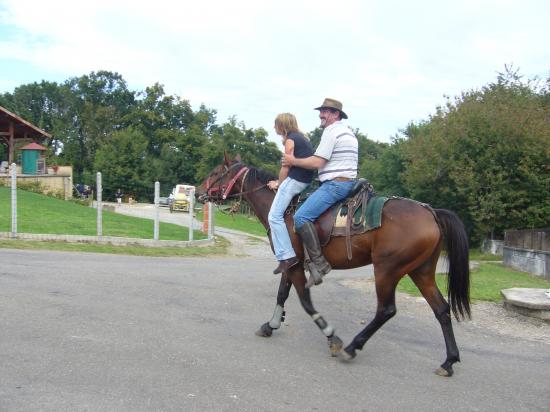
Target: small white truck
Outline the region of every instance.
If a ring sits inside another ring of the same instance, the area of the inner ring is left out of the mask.
[[[178,184],[173,188],[171,195],[170,207],[170,212],[179,211],[188,212],[190,205],[190,197],[193,196],[195,190],[195,186],[182,184]]]

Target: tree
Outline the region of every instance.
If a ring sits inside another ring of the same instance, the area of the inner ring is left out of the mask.
[[[124,193],[134,194],[134,198],[145,198],[152,200],[154,192],[153,188],[154,181],[151,180],[149,174],[149,159],[147,149],[147,138],[138,130],[132,128],[128,128],[123,130],[113,132],[109,139],[102,140],[97,149],[93,167],[95,171],[101,172],[103,180],[103,187],[108,196],[114,194],[119,187]]]
[[[404,146],[407,167],[403,175],[412,196],[420,200],[457,211],[465,222],[472,241],[477,242],[488,236],[501,237],[505,229],[548,226],[550,222],[550,109],[547,96],[548,83],[542,88],[531,82],[523,82],[516,72],[509,70],[499,76],[496,82],[477,90],[462,93],[454,102],[449,99],[445,107],[440,107],[430,119],[417,125],[410,125],[407,131],[408,140]]]
[[[395,196],[408,197],[409,193],[403,178],[403,174],[406,168],[406,161],[402,147],[404,143],[404,138],[394,137],[391,144],[380,144],[380,152],[377,158],[368,159],[368,161],[364,161],[361,167],[361,176],[366,177],[373,186],[378,195]]]
[[[94,163],[95,153],[99,145],[106,139],[110,138],[113,132],[126,126],[120,120],[129,114],[135,104],[135,94],[128,90],[126,83],[119,74],[106,71],[100,71],[76,78],[69,79],[64,85],[69,109],[65,115],[64,146],[64,154],[67,161],[72,163],[76,181],[90,176]]]

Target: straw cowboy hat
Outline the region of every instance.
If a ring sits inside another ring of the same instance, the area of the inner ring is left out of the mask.
[[[348,118],[347,114],[342,110],[343,106],[341,102],[337,100],[330,98],[326,98],[321,106],[315,108],[315,110],[319,110],[327,108],[332,109],[338,110],[341,114],[341,118],[346,119]]]

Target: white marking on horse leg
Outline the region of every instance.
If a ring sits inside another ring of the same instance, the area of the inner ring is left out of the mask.
[[[316,313],[311,316],[313,320],[326,336],[329,337],[333,335],[335,330],[332,326],[328,324],[325,320],[319,313]]]
[[[269,322],[269,326],[273,329],[277,329],[280,327],[281,323],[282,316],[284,311],[283,307],[279,305],[276,305],[272,319]]]

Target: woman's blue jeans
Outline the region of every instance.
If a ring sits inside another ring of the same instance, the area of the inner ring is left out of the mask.
[[[326,210],[338,202],[346,198],[350,193],[356,181],[338,181],[332,180],[323,182],[319,188],[309,196],[305,202],[300,207],[294,215],[295,228],[299,229],[306,221],[313,222]]]
[[[284,260],[296,256],[295,252],[292,246],[287,227],[284,220],[284,214],[293,197],[305,189],[310,184],[297,181],[288,176],[280,185],[277,191],[268,215],[268,221],[270,226],[272,242],[277,260]]]

